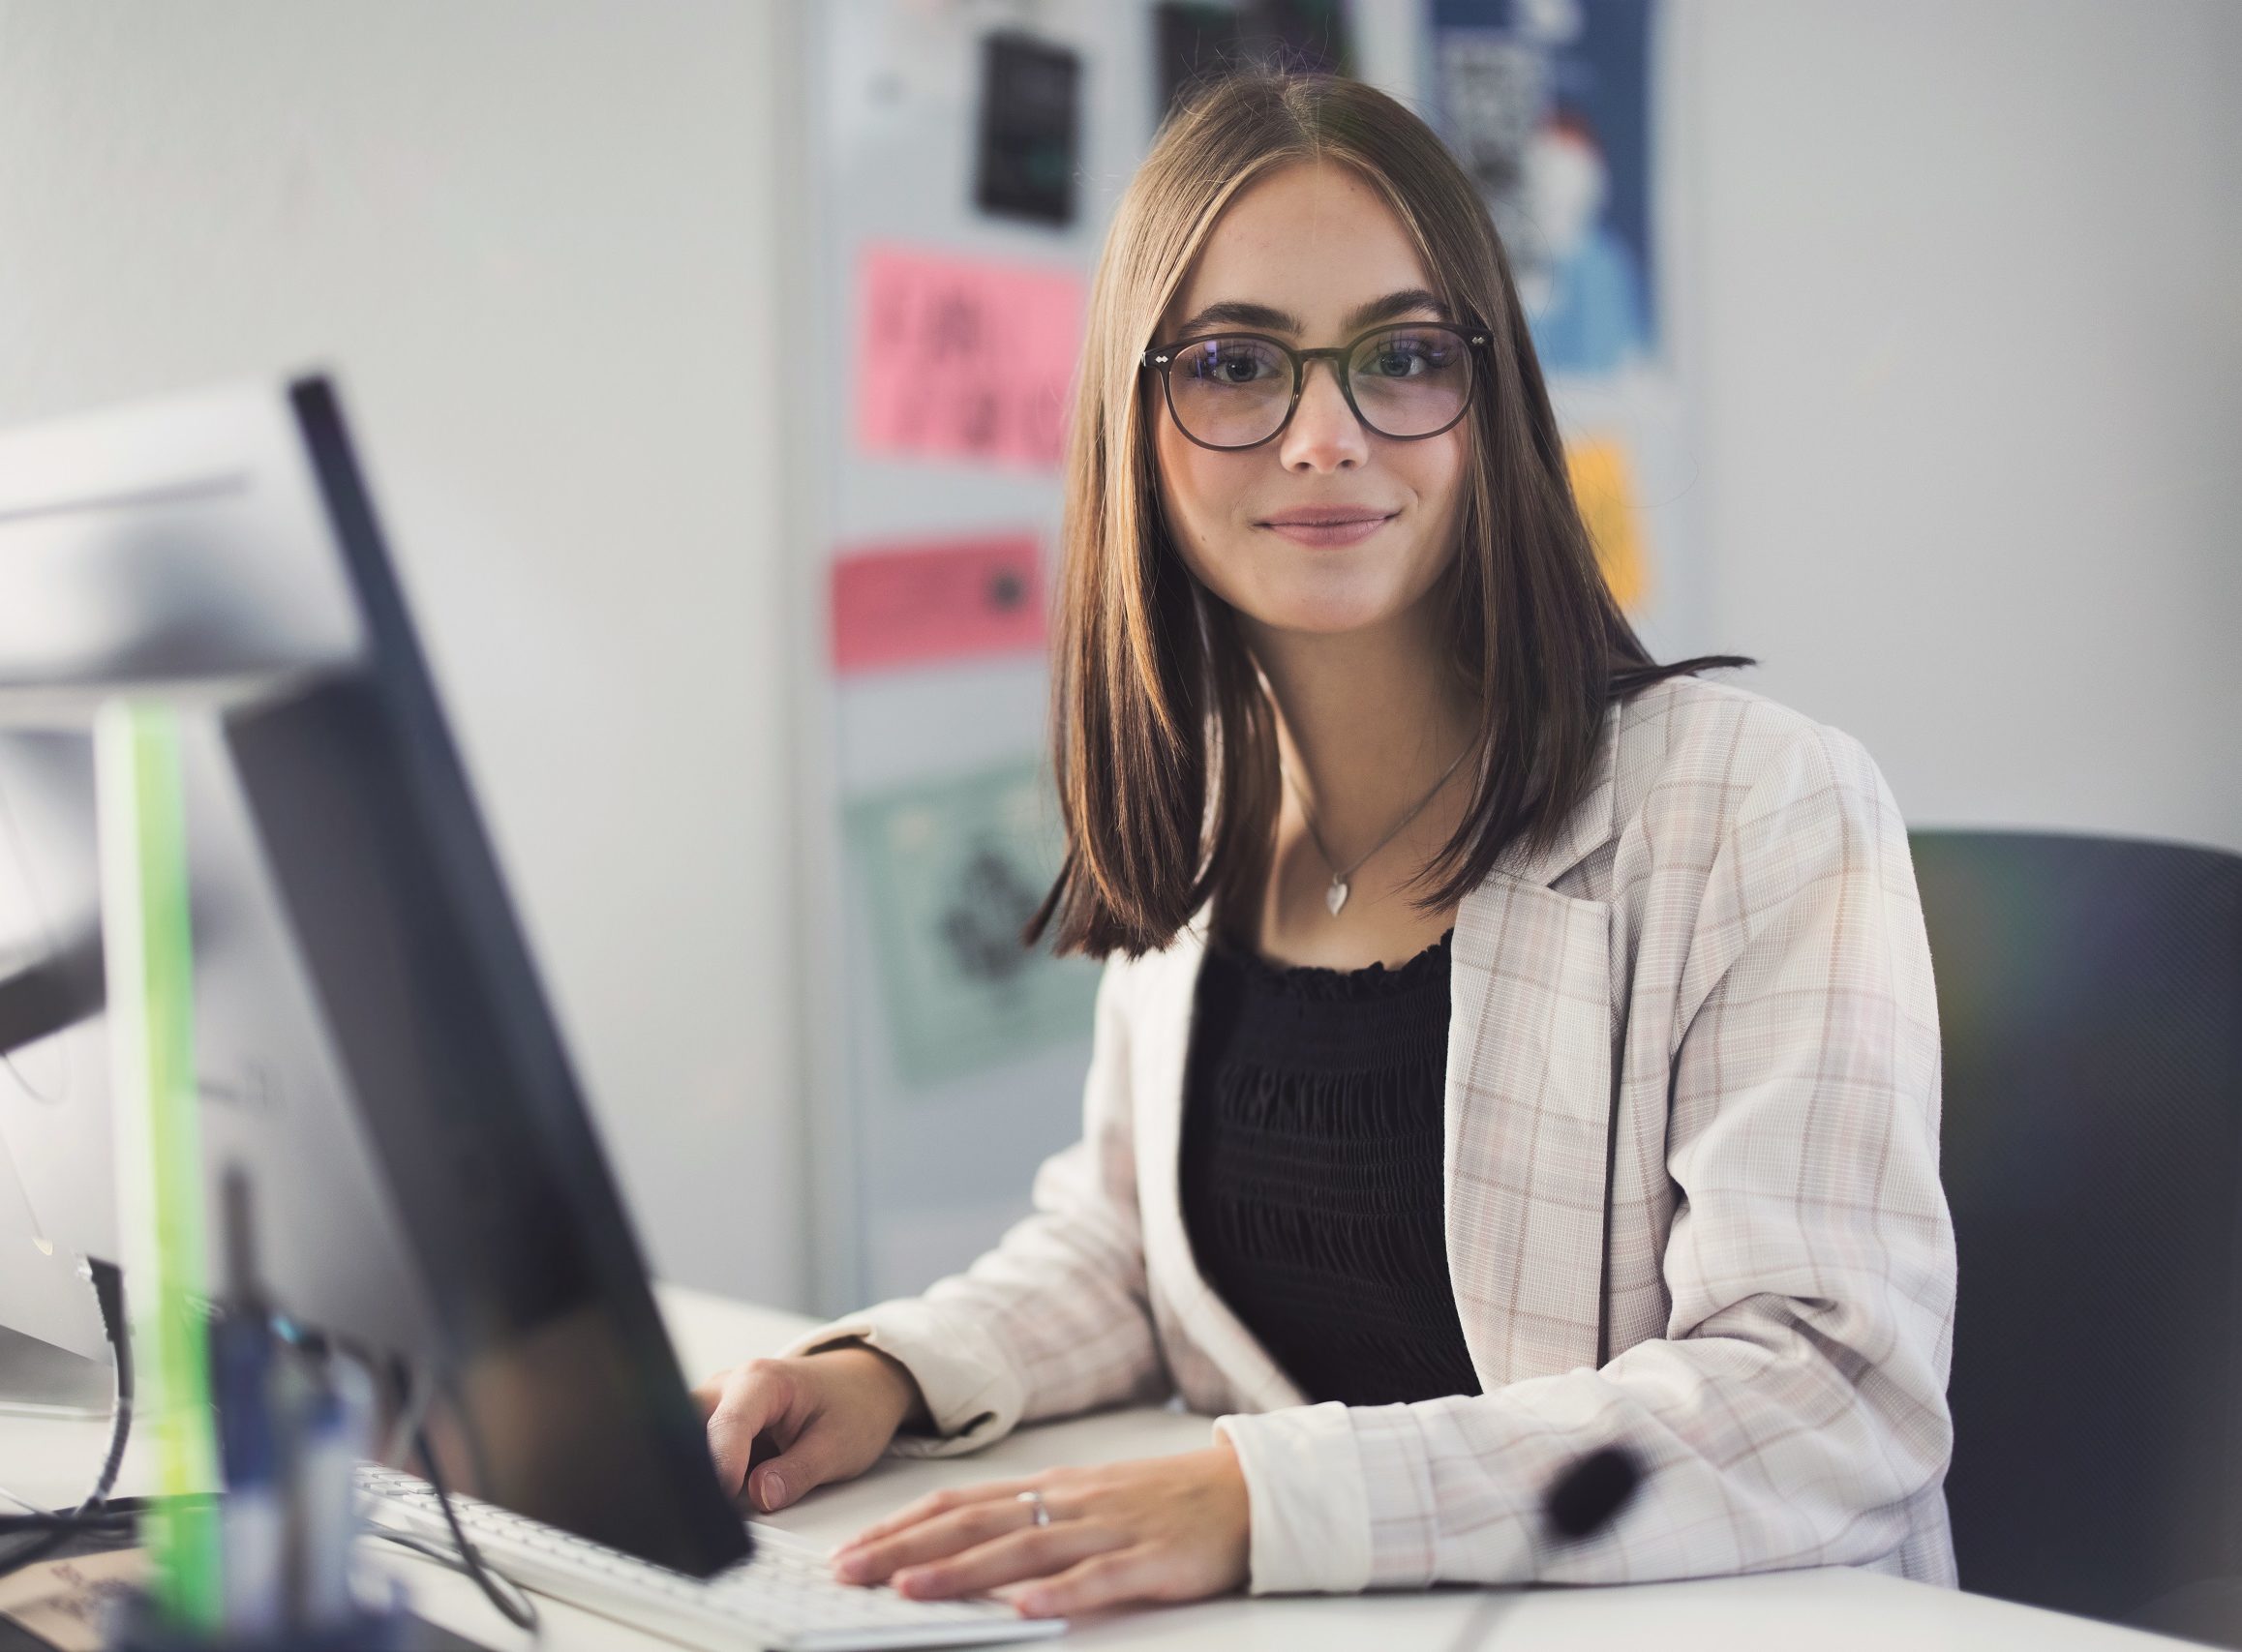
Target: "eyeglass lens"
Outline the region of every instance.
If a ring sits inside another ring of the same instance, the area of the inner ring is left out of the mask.
[[[1171,409],[1180,427],[1196,440],[1217,447],[1250,447],[1272,437],[1287,420],[1295,390],[1294,360],[1272,342],[1249,336],[1216,336],[1179,345],[1167,370]],[[1375,434],[1404,439],[1432,435],[1457,422],[1470,390],[1470,351],[1464,337],[1446,328],[1405,325],[1379,331],[1357,341],[1347,359],[1347,382],[1361,419]]]

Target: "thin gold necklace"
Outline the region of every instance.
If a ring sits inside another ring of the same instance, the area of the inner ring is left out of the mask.
[[[1331,916],[1336,918],[1349,895],[1349,880],[1356,871],[1404,829],[1441,789],[1472,748],[1469,742],[1430,790],[1368,851],[1344,870],[1340,869],[1321,839],[1306,797],[1280,758],[1280,773],[1298,800],[1311,840],[1332,873],[1331,883],[1325,893],[1325,903]]]

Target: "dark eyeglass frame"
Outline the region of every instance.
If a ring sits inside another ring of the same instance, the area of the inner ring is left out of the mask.
[[[1204,333],[1147,349],[1140,355],[1140,370],[1158,372],[1169,416],[1179,433],[1197,446],[1220,452],[1249,451],[1278,438],[1288,426],[1304,394],[1311,363],[1318,359],[1330,359],[1336,381],[1350,411],[1365,430],[1385,439],[1401,441],[1428,439],[1451,429],[1465,417],[1477,394],[1481,375],[1474,367],[1456,416],[1436,430],[1406,436],[1390,435],[1369,420],[1356,402],[1348,364],[1355,349],[1379,335],[1408,329],[1443,331],[1459,339],[1475,355],[1490,343],[1487,329],[1441,321],[1397,320],[1367,328],[1343,345],[1299,349],[1269,334],[1239,330],[1224,330]],[[1207,441],[1193,434],[1176,411],[1171,370],[1176,359],[1192,346],[1217,340],[1251,340],[1269,345],[1289,359],[1293,377],[1291,396],[1282,419],[1268,435],[1252,442],[1226,445]]]

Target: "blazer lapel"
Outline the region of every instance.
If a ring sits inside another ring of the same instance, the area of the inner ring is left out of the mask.
[[[1552,845],[1537,854],[1516,845],[1459,908],[1452,948],[1451,1007],[1444,1100],[1445,1226],[1450,1276],[1469,1350],[1483,1390],[1598,1363],[1616,1046],[1612,904],[1565,896],[1547,886],[1614,834],[1614,722],[1606,728],[1595,780]]]

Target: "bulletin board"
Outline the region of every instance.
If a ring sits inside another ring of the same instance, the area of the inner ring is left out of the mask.
[[[1098,965],[1024,953],[1015,937],[1057,868],[1058,823],[1047,773],[1045,633],[1060,502],[1059,436],[1089,275],[1113,200],[1150,140],[1155,116],[1146,6],[1064,0],[832,0],[809,10],[804,219],[816,242],[803,299],[814,358],[834,365],[801,468],[796,554],[818,637],[801,720],[808,992],[814,1290],[824,1310],[914,1291],[968,1262],[1026,1211],[1035,1166],[1077,1135]]]

